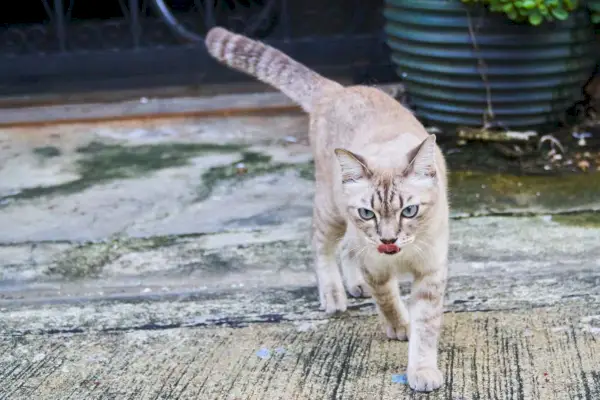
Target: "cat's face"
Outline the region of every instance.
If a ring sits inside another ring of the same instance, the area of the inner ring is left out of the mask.
[[[435,138],[432,134],[421,144],[408,167],[402,172],[378,171],[370,168],[367,161],[359,155],[341,149],[335,150],[340,163],[347,207],[347,218],[365,238],[367,243],[377,249],[380,253],[393,254],[400,252],[402,248],[412,243],[427,224],[429,212],[435,203],[437,191],[435,164]]]

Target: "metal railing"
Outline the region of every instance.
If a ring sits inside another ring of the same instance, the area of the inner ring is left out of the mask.
[[[381,8],[381,0],[307,0],[301,1],[279,0],[105,0],[101,5],[113,4],[116,10],[110,19],[78,17],[78,10],[93,7],[94,2],[79,0],[39,0],[45,13],[38,23],[6,23],[0,27],[0,92],[8,92],[24,85],[72,83],[76,81],[83,81],[152,76],[179,76],[193,83],[235,80],[242,79],[241,75],[217,66],[207,55],[202,42],[205,33],[211,26],[220,25],[270,43],[324,73],[350,75],[359,80],[384,80],[390,76],[391,67],[383,40]]]

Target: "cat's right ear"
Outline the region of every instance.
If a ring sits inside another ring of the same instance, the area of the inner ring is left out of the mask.
[[[372,172],[370,171],[364,158],[356,154],[344,149],[336,148],[335,152],[341,168],[342,176],[342,183],[355,182],[360,180],[369,178],[372,176]]]

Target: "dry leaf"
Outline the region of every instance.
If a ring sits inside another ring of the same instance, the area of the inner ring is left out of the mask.
[[[578,162],[577,165],[582,171],[586,171],[589,169],[590,165],[590,163],[586,160],[582,160]]]

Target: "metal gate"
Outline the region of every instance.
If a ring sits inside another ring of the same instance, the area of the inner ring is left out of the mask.
[[[221,83],[249,79],[243,75],[220,66],[207,55],[202,40],[206,30],[215,25],[220,25],[262,40],[273,45],[322,73],[331,76],[343,76],[357,82],[384,82],[394,78],[382,32],[381,0],[308,0],[302,1],[274,0],[22,0],[3,7],[2,26],[0,30],[0,94],[57,92],[75,90],[124,88],[151,85]]]

